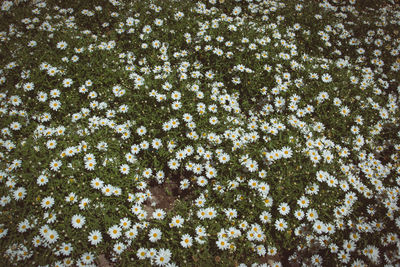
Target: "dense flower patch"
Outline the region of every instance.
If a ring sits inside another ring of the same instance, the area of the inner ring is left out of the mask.
[[[104,257],[117,266],[277,266],[293,263],[308,265],[393,266],[400,263],[399,216],[400,172],[399,76],[400,62],[400,8],[389,1],[378,9],[366,8],[362,1],[273,1],[267,0],[149,1],[48,1],[1,2],[0,46],[0,159],[0,244],[2,261],[8,265],[57,266],[94,266]]]

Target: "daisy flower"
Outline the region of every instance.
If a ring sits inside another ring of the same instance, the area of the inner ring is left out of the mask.
[[[135,155],[139,153],[140,149],[141,149],[139,145],[132,145],[131,148],[131,153]]]
[[[118,255],[122,253],[126,248],[125,244],[124,244],[121,242],[117,242],[114,246],[113,248],[114,252]]]
[[[62,243],[60,250],[61,254],[63,254],[63,256],[69,256],[73,250],[73,248],[70,243]]]
[[[62,165],[62,162],[59,160],[55,160],[55,159],[51,161],[50,165],[50,169],[54,171],[58,171]]]
[[[43,208],[48,209],[52,207],[54,204],[54,198],[52,197],[45,197],[41,202],[42,209]]]
[[[350,113],[350,109],[346,106],[345,106],[341,108],[340,111],[341,115],[345,117],[349,115]]]
[[[304,196],[302,196],[297,202],[298,205],[302,208],[307,208],[309,204],[309,202],[308,198],[307,198]]]
[[[55,243],[58,239],[59,237],[58,233],[54,230],[49,229],[47,233],[47,234],[44,235],[44,239],[50,244],[51,244]]]
[[[188,179],[185,179],[181,181],[180,184],[180,189],[183,190],[187,189],[190,185],[190,183]]]
[[[137,235],[137,233],[138,233],[136,228],[134,227],[132,228],[131,228],[125,232],[125,236],[126,238],[132,240],[130,239],[134,239]]]
[[[294,214],[297,220],[302,220],[304,216],[304,212],[301,210],[299,209],[295,211]]]
[[[56,111],[59,110],[60,106],[61,108],[61,102],[57,100],[52,100],[51,102],[50,100],[49,106],[52,110]]]
[[[121,227],[117,225],[114,225],[110,227],[107,232],[113,240],[114,239],[118,239],[122,234],[122,229]]]
[[[165,249],[161,248],[158,252],[154,258],[156,265],[161,266],[163,266],[169,263],[171,258],[172,253],[171,253],[169,249]]]
[[[271,221],[272,216],[271,213],[267,212],[268,211],[263,211],[260,215],[259,217],[262,222],[262,223],[266,224],[264,223],[270,223]]]
[[[48,140],[46,143],[47,148],[49,149],[53,149],[55,148],[57,144],[56,140],[55,140],[51,139],[53,140]]]
[[[192,238],[189,234],[185,234],[183,235],[182,235],[180,244],[181,244],[182,247],[186,248],[191,247],[193,243],[193,239]]]
[[[160,139],[156,138],[157,139],[153,139],[152,143],[152,147],[155,149],[159,149],[162,145],[162,141]]]
[[[29,228],[29,224],[28,220],[25,219],[25,220],[19,223],[18,226],[18,232],[23,233],[27,231],[30,227]]]
[[[185,220],[179,215],[175,215],[177,216],[174,216],[171,220],[170,226],[173,227],[181,228],[182,227]]]
[[[96,165],[96,161],[94,160],[90,160],[92,161],[86,161],[85,164],[85,169],[88,170],[94,170]]]
[[[85,252],[87,253],[82,254],[81,259],[82,262],[87,265],[92,264],[94,260],[95,259],[93,254],[89,252]]]
[[[20,187],[14,191],[13,194],[14,199],[18,201],[19,200],[21,200],[25,198],[26,194],[26,189],[24,187]]]
[[[217,211],[212,207],[210,207],[205,210],[206,214],[206,217],[209,219],[214,219],[217,215]]]
[[[168,161],[168,165],[171,170],[177,170],[179,168],[180,164],[177,160],[173,159],[172,159]]]
[[[91,186],[95,189],[99,189],[103,188],[104,182],[100,179],[97,177],[96,178],[91,180]]]
[[[56,47],[59,49],[64,50],[65,50],[68,45],[65,41],[62,41],[58,42]]]
[[[140,260],[146,259],[147,255],[147,251],[149,251],[145,248],[139,248],[136,254],[139,259],[142,259]]]
[[[72,216],[71,222],[73,227],[76,228],[82,228],[86,221],[85,217],[79,214],[76,214]]]
[[[149,237],[149,241],[154,242],[152,243],[156,242],[161,239],[162,235],[162,234],[161,230],[157,228],[152,228],[154,229],[151,229],[148,235]]]
[[[71,87],[71,86],[73,83],[72,79],[68,78],[67,78],[63,80],[63,86],[66,88]]]
[[[161,220],[165,218],[166,213],[161,209],[157,209],[152,213],[152,217],[157,220]]]
[[[137,134],[140,136],[142,136],[146,134],[147,133],[147,129],[143,126],[139,127],[137,130]]]
[[[282,218],[275,221],[275,228],[279,231],[284,231],[287,227],[287,222],[283,219]]]
[[[42,238],[41,240],[40,236],[35,236],[34,238],[33,236],[32,242],[34,247],[37,247],[41,245],[42,243]],[[0,232],[0,237],[1,239],[3,232],[4,234],[4,229],[2,229],[2,225],[0,225],[0,230],[3,230],[1,231]]]
[[[290,208],[288,204],[283,202],[283,203],[280,204],[278,208],[279,213],[282,215],[286,215],[290,212]]]
[[[316,210],[314,209],[309,209],[306,214],[307,220],[312,222],[313,221],[317,220],[318,218],[318,214]]]
[[[237,211],[234,209],[227,209],[224,211],[229,220],[230,220],[237,217]]]
[[[24,89],[24,91],[32,91],[35,87],[33,83],[29,82],[30,83],[25,83],[23,87]]]
[[[218,248],[222,250],[224,250],[228,249],[230,244],[226,238],[219,238],[216,242]]]
[[[121,173],[126,175],[129,174],[129,170],[130,170],[129,166],[126,164],[122,164],[120,167],[120,171]]]

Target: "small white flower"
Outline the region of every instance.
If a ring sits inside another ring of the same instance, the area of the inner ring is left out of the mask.
[[[73,215],[71,221],[73,227],[76,228],[82,228],[86,221],[85,217],[81,216],[83,215],[75,214],[77,215]]]
[[[180,243],[182,247],[187,248],[191,247],[193,243],[193,239],[192,238],[189,234],[185,234],[181,237],[181,241]]]
[[[64,79],[63,82],[63,86],[67,88],[72,86],[73,82],[72,79],[68,78],[66,79]]]
[[[120,171],[121,173],[126,175],[129,174],[129,170],[130,170],[129,166],[126,164],[124,164],[120,166]]]
[[[117,225],[115,225],[111,226],[108,230],[108,233],[112,239],[118,239],[122,234],[122,229],[121,227]]]
[[[41,202],[42,209],[43,208],[48,209],[52,207],[54,204],[54,198],[50,197],[45,197]]]

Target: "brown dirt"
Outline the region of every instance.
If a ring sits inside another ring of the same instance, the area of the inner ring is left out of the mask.
[[[174,202],[178,199],[179,193],[179,186],[177,181],[166,180],[162,185],[157,185],[150,188],[152,196],[150,200],[146,201],[143,207],[147,214],[147,219],[151,218],[151,215],[156,208],[162,209],[166,212],[174,208]]]
[[[99,267],[113,267],[114,265],[109,262],[106,258],[104,254],[102,254],[98,256],[97,262]]]

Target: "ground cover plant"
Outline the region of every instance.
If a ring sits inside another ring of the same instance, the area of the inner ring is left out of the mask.
[[[94,266],[105,263],[120,266],[277,266],[285,265],[394,266],[400,264],[399,217],[400,170],[399,80],[400,58],[400,7],[391,1],[274,1],[267,0],[131,1],[114,0],[75,1],[2,1],[0,10],[0,193],[0,261],[5,266]]]

